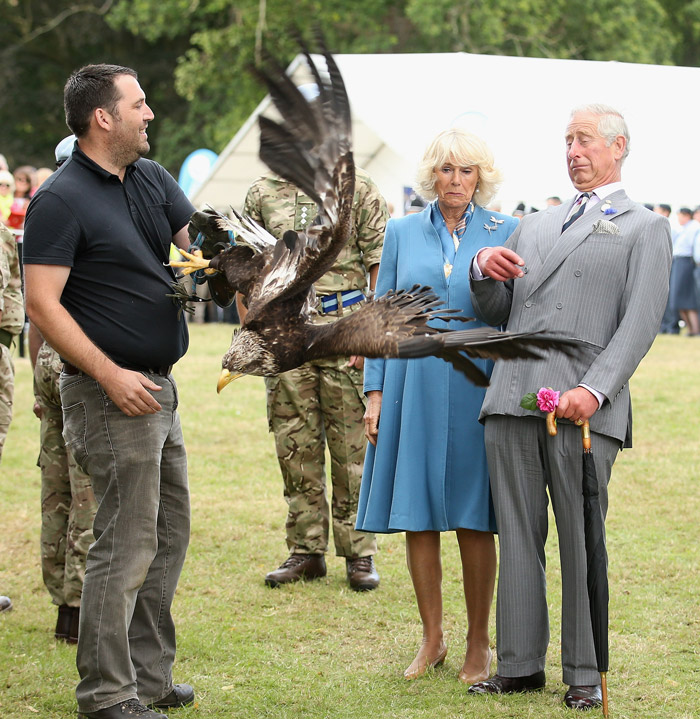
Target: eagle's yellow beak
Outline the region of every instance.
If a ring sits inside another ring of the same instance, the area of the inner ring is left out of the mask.
[[[236,379],[242,376],[243,373],[232,374],[229,370],[223,368],[217,383],[217,393],[220,393],[225,386]]]

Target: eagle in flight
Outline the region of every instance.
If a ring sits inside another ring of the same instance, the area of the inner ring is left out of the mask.
[[[350,235],[355,173],[352,151],[350,105],[341,75],[321,36],[317,39],[326,68],[324,72],[300,40],[307,65],[319,95],[309,102],[277,61],[268,54],[254,73],[266,85],[281,118],[277,121],[260,115],[260,157],[271,170],[298,187],[317,204],[318,216],[305,233],[287,231],[279,241],[252,220],[233,211],[233,219],[212,211],[193,213],[189,235],[204,237],[206,245],[227,248],[207,259],[201,252],[185,253],[186,261],[170,263],[187,274],[197,271],[206,273],[214,300],[225,307],[239,291],[249,308],[224,357],[217,392],[240,375],[273,376],[322,357],[355,355],[372,358],[415,358],[433,355],[451,363],[477,385],[488,386],[488,378],[468,357],[497,359],[538,358],[550,347],[573,353],[573,341],[537,333],[510,333],[488,328],[452,330],[430,324],[434,320],[469,321],[443,305],[428,287],[415,286],[409,291],[391,291],[330,324],[318,325],[310,321],[315,303],[314,285],[332,266]]]

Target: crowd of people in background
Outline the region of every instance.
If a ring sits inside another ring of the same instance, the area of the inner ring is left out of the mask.
[[[46,167],[35,168],[29,165],[21,165],[11,171],[4,155],[0,155],[0,219],[6,227],[16,231],[14,234],[21,240],[21,230],[23,229],[26,210],[30,200],[43,182],[54,171]]]

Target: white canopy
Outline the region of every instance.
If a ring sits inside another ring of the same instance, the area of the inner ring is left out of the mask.
[[[645,65],[627,63],[528,58],[453,53],[424,54],[336,55],[336,60],[345,81],[353,112],[353,140],[356,163],[372,176],[398,215],[403,214],[404,188],[413,184],[417,163],[429,141],[441,130],[456,125],[475,132],[488,142],[506,179],[497,199],[508,214],[521,202],[542,209],[548,196],[571,197],[572,189],[566,170],[563,135],[572,107],[592,102],[610,104],[624,114],[631,132],[630,154],[623,169],[623,182],[629,195],[636,201],[694,207],[700,203],[700,192],[695,177],[700,165],[700,147],[692,140],[700,113],[700,98],[694,90],[700,83],[700,68]],[[266,169],[258,158],[258,114],[271,110],[271,100],[266,97],[221,153],[210,174],[191,198],[196,206],[210,205],[223,210],[229,205],[241,208],[249,184]],[[297,84],[309,81],[300,55],[291,64],[289,69]]]

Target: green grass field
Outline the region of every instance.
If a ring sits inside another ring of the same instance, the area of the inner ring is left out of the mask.
[[[174,606],[179,635],[176,681],[192,682],[198,695],[195,706],[171,712],[171,717],[191,717],[387,719],[396,717],[450,719],[572,716],[563,706],[559,651],[559,574],[555,527],[550,530],[548,575],[552,634],[547,666],[548,686],[542,694],[490,698],[468,696],[456,677],[463,660],[466,614],[464,610],[456,539],[445,535],[443,546],[446,633],[449,651],[445,665],[417,681],[407,682],[401,677],[419,645],[421,629],[404,560],[404,535],[381,537],[377,564],[383,581],[378,591],[358,594],[347,589],[343,561],[329,555],[327,579],[271,590],[263,586],[263,575],[285,559],[284,526],[286,510],[272,439],[267,430],[262,379],[241,378],[217,397],[215,387],[222,355],[230,339],[230,325],[192,325],[190,353],[174,369],[181,396],[180,409],[188,448],[193,517],[192,542]],[[610,716],[622,719],[690,719],[700,716],[700,470],[700,340],[661,336],[633,378],[635,448],[620,455],[613,474],[607,527],[610,561]],[[10,595],[16,608],[0,617],[0,718],[75,716],[75,648],[53,641],[56,612],[42,583],[39,564],[40,480],[37,464],[39,423],[33,416],[29,360],[18,358],[15,415],[0,467],[0,593]]]

